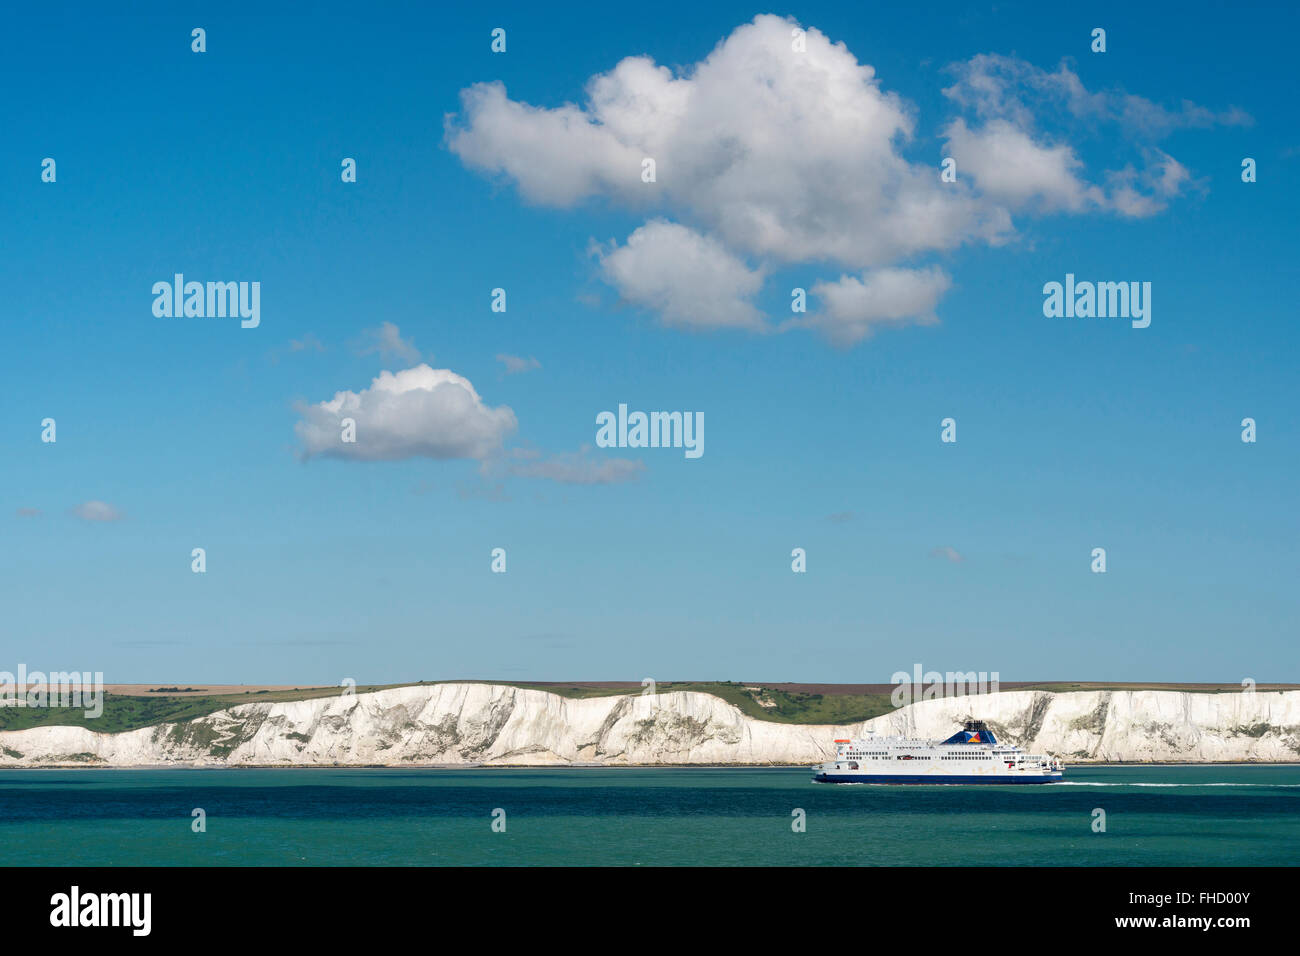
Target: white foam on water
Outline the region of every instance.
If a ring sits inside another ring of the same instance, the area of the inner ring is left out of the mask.
[[[1175,788],[1186,787],[1258,787],[1281,788],[1298,788],[1300,784],[1274,784],[1252,783],[1215,782],[1199,783],[1167,783],[1145,782],[1123,783],[1075,781],[1059,781],[1048,785],[1053,786],[1125,787]]]

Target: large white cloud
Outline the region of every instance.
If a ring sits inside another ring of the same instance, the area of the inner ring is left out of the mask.
[[[934,321],[935,294],[945,288],[924,260],[972,242],[1002,243],[1013,235],[1011,212],[1080,214],[1105,210],[1128,216],[1151,215],[1183,188],[1188,171],[1150,144],[1173,129],[1249,121],[1237,110],[1215,113],[1185,101],[1175,110],[1117,91],[1090,92],[1066,65],[1051,73],[1012,57],[981,55],[953,68],[957,81],[944,92],[957,115],[941,118],[945,151],[915,163],[905,155],[916,126],[914,111],[845,46],[808,27],[800,49],[795,20],[764,14],[738,27],[699,62],[675,72],[645,56],[628,57],[587,82],[584,102],[551,108],[511,100],[501,83],[479,84],[462,91],[460,112],[445,117],[447,145],[467,166],[514,182],[527,201],[561,207],[603,199],[644,211],[649,221],[599,257],[602,275],[627,301],[656,312],[670,326],[771,329],[754,304],[765,277],[783,266],[862,272],[864,278],[814,283],[828,295],[824,312],[777,328],[817,327],[839,342],[859,341],[881,322]],[[1141,142],[1131,164],[1088,177],[1073,138],[1039,128],[1043,114],[1076,121],[1080,129],[1105,125]],[[942,181],[938,161],[949,154],[958,159],[958,181]],[[641,179],[646,158],[655,160],[655,182]],[[899,314],[909,300],[919,311]]]
[[[518,427],[514,412],[507,406],[492,408],[484,403],[469,380],[449,370],[420,365],[394,373],[385,370],[362,392],[340,391],[330,400],[299,408],[301,419],[295,426],[305,458],[320,456],[372,461],[424,457],[439,459],[487,459],[499,450],[505,437]],[[356,422],[356,440],[352,443],[342,441],[342,419],[351,418]]]
[[[506,174],[533,201],[566,207],[586,197],[603,196],[680,208],[695,224],[713,231],[734,250],[783,262],[828,259],[856,269],[918,252],[955,247],[967,239],[1005,228],[1006,218],[977,204],[962,188],[943,188],[932,165],[914,165],[902,157],[899,146],[912,134],[913,119],[898,97],[881,89],[873,69],[814,28],[807,31],[805,53],[792,50],[791,20],[765,14],[738,28],[682,77],[644,57],[631,57],[588,82],[586,107],[539,108],[510,100],[501,84],[481,84],[462,92],[462,115],[447,120],[448,146],[471,167]],[[656,183],[641,182],[642,159],[656,160]]]

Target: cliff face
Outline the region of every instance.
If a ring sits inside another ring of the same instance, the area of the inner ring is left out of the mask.
[[[830,758],[834,738],[858,735],[865,731],[946,738],[967,718],[983,719],[1005,741],[1074,761],[1300,761],[1300,691],[1207,694],[1160,691],[1072,692],[1023,691],[922,701],[866,723],[847,726],[781,724],[752,718],[712,695],[686,692],[573,700],[542,691],[486,684],[440,684],[391,689],[357,696],[241,705],[196,720],[107,735],[76,727],[44,727],[0,733],[0,766],[283,765],[348,765],[779,764],[810,764]]]

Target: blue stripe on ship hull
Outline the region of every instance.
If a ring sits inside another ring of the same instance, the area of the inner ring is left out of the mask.
[[[837,783],[902,784],[924,784],[937,785],[960,784],[1011,785],[1046,784],[1062,780],[1061,775],[1049,776],[1023,776],[963,775],[959,776],[921,775],[887,775],[835,774],[819,773],[813,777],[814,782]]]

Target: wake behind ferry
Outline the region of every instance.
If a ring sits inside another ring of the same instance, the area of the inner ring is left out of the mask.
[[[815,782],[831,783],[928,784],[1038,784],[1059,781],[1063,776],[1063,765],[1059,758],[1026,753],[1014,745],[1000,744],[984,721],[966,721],[962,730],[943,741],[869,735],[862,739],[836,740],[836,759],[813,767]]]

